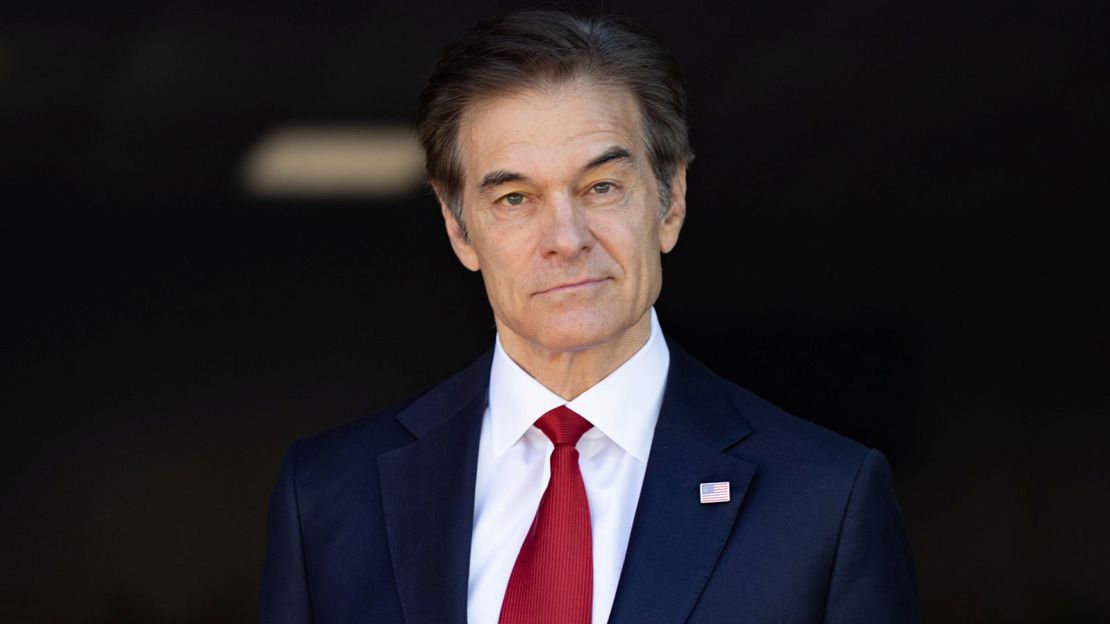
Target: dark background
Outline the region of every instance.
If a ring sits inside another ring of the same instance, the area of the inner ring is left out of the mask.
[[[251,620],[263,549],[266,503],[282,453],[294,439],[365,414],[424,388],[474,359],[492,342],[492,321],[481,284],[452,257],[432,198],[423,189],[393,200],[254,200],[241,190],[237,169],[254,141],[288,123],[406,123],[437,51],[477,19],[512,6],[505,2],[333,5],[148,2],[0,9],[0,272],[4,321],[0,351],[0,536],[0,620],[7,622],[238,622]],[[932,622],[1110,622],[1108,454],[1110,357],[1105,252],[1110,93],[1106,78],[1107,4],[845,2],[606,2],[605,10],[635,14],[673,46],[688,74],[695,163],[689,174],[689,217],[677,250],[665,260],[666,287],[657,308],[665,330],[703,362],[790,410],[883,450],[890,457],[917,561],[923,613]]]

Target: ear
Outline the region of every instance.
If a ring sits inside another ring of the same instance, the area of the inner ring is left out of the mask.
[[[686,214],[686,163],[681,163],[677,168],[672,180],[670,196],[670,205],[660,224],[660,245],[662,253],[667,253],[671,251],[677,242],[681,228],[684,222]]]
[[[477,272],[480,268],[478,257],[469,239],[464,235],[461,225],[452,212],[444,198],[445,197],[436,183],[431,183],[441,209],[446,230],[453,250],[461,263],[468,269]]]

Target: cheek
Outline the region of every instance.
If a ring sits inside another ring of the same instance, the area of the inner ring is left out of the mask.
[[[505,236],[499,237],[495,231],[491,238],[498,243],[491,245],[489,240],[482,240],[480,257],[482,262],[482,274],[490,299],[505,302],[510,302],[520,297],[522,291],[526,290],[526,283],[529,276],[529,260],[520,245],[515,245],[512,237]]]
[[[637,232],[637,237],[633,245],[635,250],[639,284],[638,286],[642,296],[650,298],[657,295],[661,285],[661,256],[658,239],[658,225],[645,224],[645,228]]]
[[[598,220],[594,228],[595,235],[611,257],[627,271],[634,271],[652,264],[654,256],[659,255],[659,241],[658,222],[651,219],[630,220],[627,213],[613,212]]]

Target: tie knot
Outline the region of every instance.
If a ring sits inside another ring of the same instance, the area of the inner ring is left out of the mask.
[[[578,441],[585,432],[592,428],[592,424],[580,415],[563,405],[551,410],[539,418],[535,424],[555,445],[563,444],[576,445]]]

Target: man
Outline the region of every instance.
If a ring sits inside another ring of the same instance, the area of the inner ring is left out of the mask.
[[[408,403],[293,445],[272,498],[260,614],[261,622],[502,622],[916,622],[914,571],[885,461],[879,453],[788,415],[716,376],[664,339],[652,308],[661,288],[661,255],[674,247],[686,214],[686,167],[692,157],[686,138],[684,94],[674,61],[650,36],[612,19],[577,19],[558,12],[527,12],[485,22],[445,50],[421,98],[418,128],[451,245],[463,265],[483,277],[498,331],[495,347],[475,364]]]

